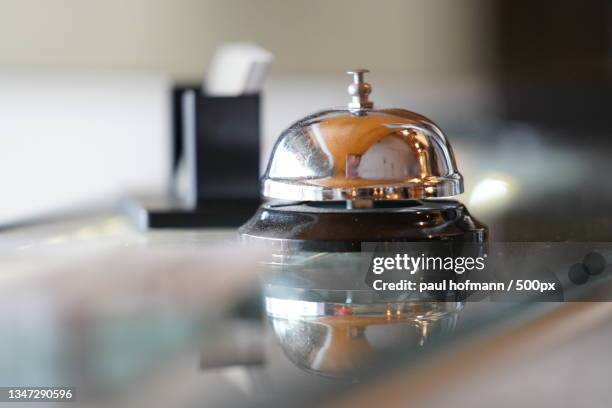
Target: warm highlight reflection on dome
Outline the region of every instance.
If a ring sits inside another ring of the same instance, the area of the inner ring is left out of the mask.
[[[273,151],[264,179],[264,195],[270,198],[305,200],[326,199],[351,199],[355,194],[362,198],[387,199],[435,197],[455,195],[463,192],[462,179],[456,167],[452,151],[441,131],[428,119],[412,112],[395,109],[387,111],[364,110],[358,115],[346,110],[334,110],[317,113],[296,123],[282,134]],[[384,194],[374,194],[375,190],[385,190]]]

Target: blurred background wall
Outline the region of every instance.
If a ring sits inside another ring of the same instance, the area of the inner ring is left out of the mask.
[[[273,74],[305,74],[338,72],[363,63],[366,55],[369,68],[378,73],[425,76],[429,77],[481,73],[490,65],[491,43],[489,14],[492,2],[485,0],[312,0],[306,1],[256,0],[0,0],[0,65],[15,68],[130,71],[150,71],[168,74],[177,79],[200,79],[214,49],[220,44],[229,41],[253,41],[262,44],[276,55]]]

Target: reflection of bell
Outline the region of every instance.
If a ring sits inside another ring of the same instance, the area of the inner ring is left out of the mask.
[[[371,352],[371,347],[365,337],[365,328],[368,322],[363,320],[374,320],[371,318],[360,316],[343,316],[339,317],[322,317],[311,323],[316,324],[320,324],[326,328],[326,340],[319,351],[313,354],[312,368],[319,371],[329,373],[337,373],[346,372],[361,363]]]
[[[322,111],[303,118],[282,133],[274,148],[262,181],[262,193],[269,200],[240,230],[244,239],[268,242],[286,248],[321,251],[358,251],[361,241],[394,241],[463,240],[479,243],[486,239],[487,229],[471,217],[465,207],[457,201],[434,199],[463,193],[463,180],[456,167],[453,152],[446,138],[437,126],[424,116],[402,109],[374,109],[369,97],[371,86],[363,81],[364,70],[354,70],[349,92],[352,98],[347,108]]]
[[[429,336],[439,332],[445,332],[454,328],[457,316],[462,307],[462,303],[429,303],[382,305],[369,305],[366,316],[358,313],[366,306],[335,305],[331,307],[322,303],[293,299],[282,299],[266,297],[266,311],[275,335],[288,358],[296,365],[308,371],[329,376],[359,378],[358,374],[355,370],[364,367],[386,353],[399,348],[422,347]]]

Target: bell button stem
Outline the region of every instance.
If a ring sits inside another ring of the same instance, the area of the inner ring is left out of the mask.
[[[364,74],[370,72],[366,69],[355,69],[347,71],[347,73],[353,76],[353,83],[349,85],[348,90],[349,95],[351,95],[352,99],[347,106],[352,110],[369,109],[373,107],[373,103],[368,99],[372,89],[370,84],[364,81]]]
[[[353,75],[353,83],[358,84],[364,82],[364,74],[369,72],[369,70],[365,69],[357,69],[353,70],[346,71],[349,75]]]

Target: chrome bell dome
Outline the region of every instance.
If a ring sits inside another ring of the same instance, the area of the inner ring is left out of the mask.
[[[375,109],[369,98],[371,86],[363,81],[363,77],[367,70],[348,71],[353,77],[353,82],[348,89],[352,99],[346,108],[321,111],[300,120],[283,132],[276,143],[263,178],[263,196],[272,199],[299,201],[357,200],[396,200],[454,196],[463,192],[463,179],[457,169],[452,149],[442,131],[430,120],[419,114],[404,109]]]

